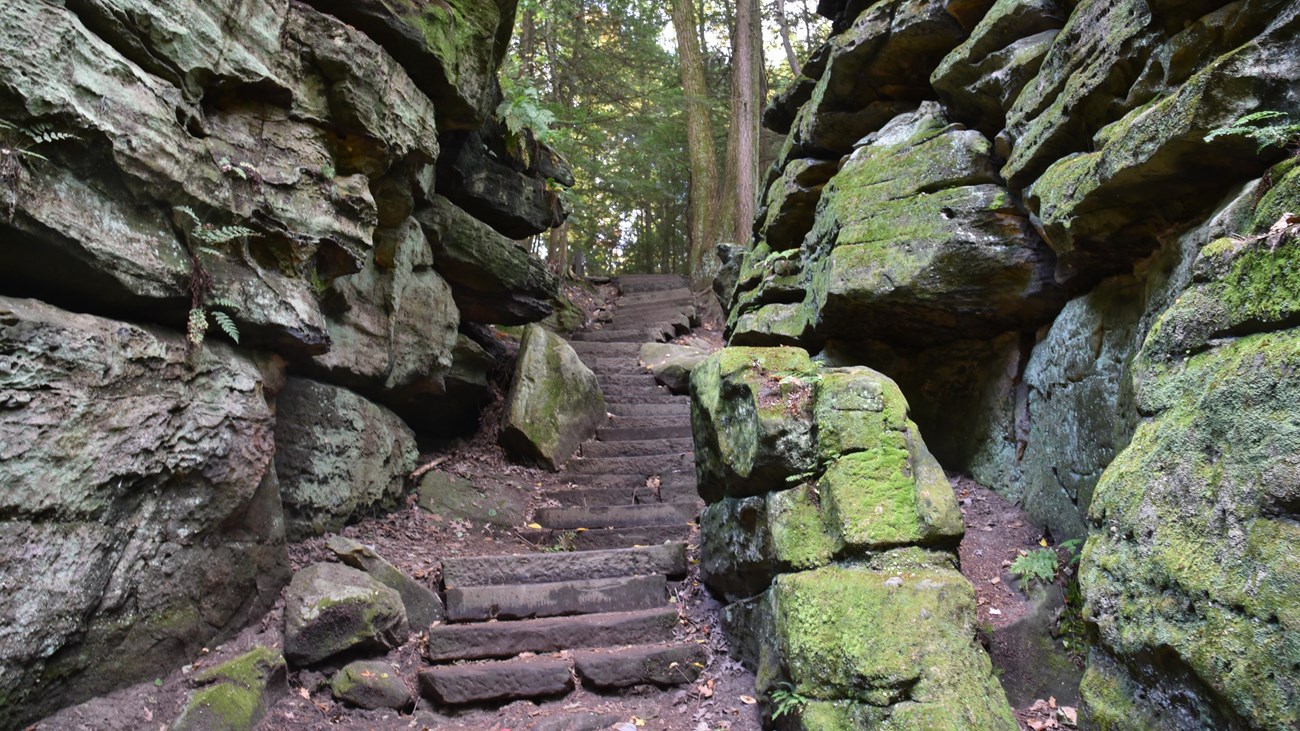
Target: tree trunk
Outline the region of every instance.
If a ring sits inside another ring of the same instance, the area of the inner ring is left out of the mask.
[[[793,48],[788,20],[785,10],[785,0],[775,0],[777,21],[780,35],[788,62],[792,71],[797,78],[801,73],[801,66]]]
[[[734,243],[747,247],[751,241],[756,205],[756,196],[760,116],[758,107],[762,52],[760,21],[757,0],[737,0],[734,38],[732,106],[732,122],[736,144],[735,200],[733,238]]]
[[[716,217],[709,209],[715,198],[718,185],[717,158],[712,134],[708,96],[705,82],[704,63],[696,30],[695,13],[692,0],[671,0],[671,16],[677,39],[681,81],[686,101],[686,115],[690,177],[689,204],[690,236],[690,274],[693,284],[702,286],[704,257],[715,241],[717,230],[715,225]]]

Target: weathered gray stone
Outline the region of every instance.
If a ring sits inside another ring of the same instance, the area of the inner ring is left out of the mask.
[[[277,400],[276,449],[275,463],[285,507],[288,535],[300,538],[338,529],[372,509],[395,506],[403,492],[407,475],[416,467],[417,452],[413,433],[400,419],[386,409],[342,388],[304,379],[290,378]]]
[[[504,131],[492,124],[478,132],[444,137],[444,149],[437,166],[437,188],[439,193],[499,233],[512,239],[523,239],[562,224],[568,216],[567,208],[545,176],[539,172],[529,173],[504,142]],[[562,172],[572,181],[567,165],[551,172]]]
[[[549,658],[529,658],[513,661],[434,667],[419,673],[422,692],[439,703],[450,705],[480,702],[513,700],[523,698],[536,698],[566,693],[573,689],[573,680],[569,664],[566,660]]]
[[[329,537],[325,545],[345,564],[363,571],[384,585],[398,592],[402,600],[410,628],[415,632],[425,631],[431,625],[442,620],[444,613],[443,603],[439,595],[402,572],[367,546],[342,536]]]
[[[536,325],[526,327],[520,345],[515,372],[507,398],[500,439],[504,446],[523,458],[535,460],[551,470],[557,470],[570,458],[580,443],[590,437],[606,419],[606,404],[594,373],[584,365],[572,348],[560,337]]]
[[[296,572],[285,594],[284,654],[287,660],[295,666],[310,665],[340,653],[354,649],[385,650],[402,645],[410,635],[401,595],[364,572],[338,564],[318,563]]]
[[[521,524],[527,509],[528,491],[516,483],[502,479],[485,479],[471,480],[436,469],[431,470],[421,477],[417,490],[419,506],[429,512],[450,519],[462,519],[505,528]]]
[[[812,229],[816,207],[824,185],[837,171],[838,163],[805,158],[791,161],[786,165],[779,178],[768,187],[763,204],[756,221],[756,235],[773,251],[779,251],[799,246],[807,232]]]
[[[258,645],[247,653],[203,671],[193,678],[193,683],[201,687],[192,693],[180,716],[172,726],[173,731],[253,731],[270,706],[287,690],[286,662],[280,651]]]
[[[710,353],[701,347],[668,343],[646,343],[640,347],[640,363],[652,371],[656,381],[675,394],[688,394],[691,373]]]
[[[406,683],[391,664],[380,661],[357,661],[347,665],[334,675],[330,683],[331,692],[336,699],[366,709],[387,708],[400,710],[412,704],[412,694]]]
[[[605,649],[574,652],[574,662],[576,671],[586,685],[602,689],[623,688],[646,684],[673,686],[691,683],[698,678],[709,658],[704,648],[697,644],[688,644],[661,646],[639,646],[616,649]]]
[[[0,498],[0,556],[4,556],[0,607],[0,726],[21,726],[36,716],[181,664],[220,634],[232,632],[270,607],[288,576],[277,484],[272,470],[273,416],[262,393],[262,377],[252,361],[213,341],[192,352],[181,335],[57,309],[41,302],[3,297],[0,301],[0,480],[7,486]]]
[[[417,216],[433,247],[436,270],[451,283],[456,302],[464,319],[476,322],[513,325],[541,320],[553,311],[552,302],[558,298],[558,279],[540,262],[519,246],[441,196],[435,196],[431,205],[419,211]]]

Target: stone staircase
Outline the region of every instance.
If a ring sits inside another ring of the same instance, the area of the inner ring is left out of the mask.
[[[578,681],[588,689],[606,690],[649,684],[666,687],[694,681],[708,657],[697,643],[673,641],[679,613],[668,597],[673,581],[687,575],[686,542],[702,504],[696,495],[688,397],[668,394],[639,363],[640,344],[686,332],[696,321],[693,300],[684,280],[675,276],[643,275],[619,278],[620,295],[609,321],[572,337],[574,349],[599,378],[611,419],[568,465],[567,486],[545,492],[559,506],[537,509],[534,526],[520,533],[528,540],[554,552],[447,559],[443,566],[447,622],[431,628],[424,653],[431,666],[420,673],[421,691],[434,702],[447,706],[554,697],[570,692]]]

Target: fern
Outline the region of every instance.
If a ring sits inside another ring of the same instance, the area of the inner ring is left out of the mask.
[[[190,310],[187,322],[187,337],[190,343],[195,346],[200,346],[203,342],[209,325],[205,310],[201,307],[195,307]]]
[[[1204,137],[1205,142],[1209,142],[1224,136],[1236,136],[1249,138],[1257,143],[1257,153],[1271,147],[1285,148],[1295,145],[1300,138],[1300,124],[1290,124],[1285,122],[1290,117],[1287,113],[1274,110],[1263,110],[1242,116],[1227,126],[1213,130]]]
[[[777,688],[771,691],[770,696],[773,706],[772,719],[776,720],[786,715],[795,713],[809,700],[797,691],[791,683],[781,683]]]
[[[240,338],[239,332],[237,327],[231,318],[225,313],[215,309],[212,313],[212,317],[220,328],[234,343],[239,344]]]
[[[764,267],[769,266],[777,261],[790,259],[798,255],[801,251],[797,248],[773,252],[768,255],[760,262],[759,266]]]

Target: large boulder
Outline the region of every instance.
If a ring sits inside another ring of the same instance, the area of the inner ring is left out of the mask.
[[[642,345],[640,351],[640,361],[653,375],[656,381],[674,394],[688,394],[691,372],[711,354],[703,347],[668,343],[650,342]]]
[[[554,185],[573,185],[572,174],[564,163],[544,144],[534,140],[525,146],[543,159],[556,162],[547,172],[531,168],[515,157],[516,151],[505,144],[505,129],[498,125],[490,125],[481,131],[443,136],[444,147],[437,166],[437,189],[439,193],[510,239],[521,239],[541,233],[564,222],[569,212]]]
[[[515,373],[507,396],[500,441],[509,450],[521,457],[535,461],[552,470],[558,470],[607,417],[605,400],[595,375],[581,360],[571,346],[560,337],[537,325],[530,325],[525,328],[520,344]]]
[[[432,624],[442,621],[445,615],[443,603],[439,595],[403,572],[379,555],[370,547],[345,537],[336,535],[326,540],[326,545],[342,563],[365,572],[384,585],[398,592],[402,600],[410,628],[415,632],[425,632]]]
[[[296,573],[285,594],[284,654],[289,663],[295,666],[310,665],[350,650],[387,650],[403,644],[410,636],[402,596],[366,573],[339,564],[319,563],[307,567]]]
[[[547,267],[525,250],[443,197],[435,196],[431,204],[418,212],[417,216],[433,247],[436,270],[451,283],[454,297],[464,319],[473,322],[514,325],[538,321],[552,313],[559,290],[558,279]]]
[[[205,645],[238,629],[271,607],[288,575],[278,488],[272,467],[274,417],[264,395],[262,374],[251,360],[214,341],[192,350],[182,335],[65,311],[34,300],[0,298],[0,476],[6,487],[0,499],[0,555],[23,558],[4,564],[0,609],[0,726],[16,727],[37,716],[187,662]]]
[[[418,455],[413,432],[395,414],[346,389],[306,379],[289,378],[277,401],[275,468],[280,480],[288,535],[299,539],[337,529],[375,509],[394,509],[403,494],[406,476],[416,467]]]
[[[172,727],[172,731],[253,731],[270,706],[287,690],[286,661],[278,650],[262,646],[257,646],[246,653],[196,674],[191,681],[199,688],[192,693],[180,715]]]

